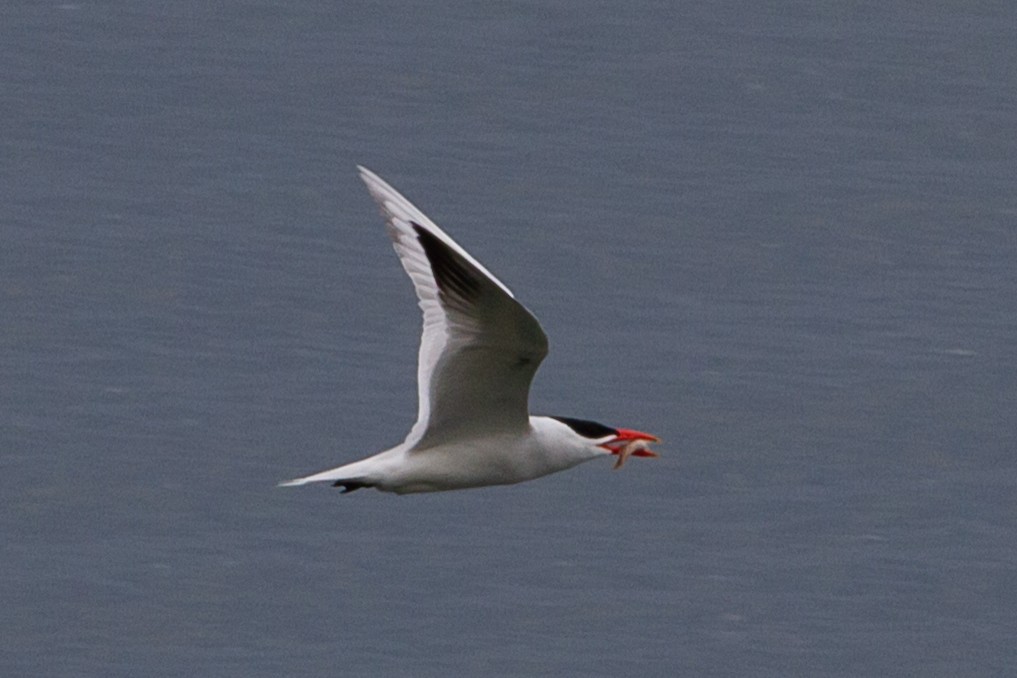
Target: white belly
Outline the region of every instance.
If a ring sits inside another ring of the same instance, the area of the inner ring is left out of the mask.
[[[570,468],[586,459],[562,454],[538,446],[530,441],[512,437],[494,437],[463,443],[454,443],[422,450],[413,450],[402,453],[400,458],[388,467],[377,485],[378,489],[399,493],[443,491],[490,485],[513,484]]]

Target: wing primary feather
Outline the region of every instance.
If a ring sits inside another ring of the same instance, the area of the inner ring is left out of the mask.
[[[432,272],[440,291],[446,295],[453,295],[467,302],[474,301],[480,296],[482,289],[482,281],[477,278],[472,266],[435,235],[415,222],[410,222],[413,228],[432,268]]]
[[[350,479],[346,480],[339,480],[333,483],[332,487],[342,487],[341,494],[344,494],[358,490],[363,488],[374,487],[372,483],[356,479]]]
[[[445,442],[473,436],[480,432],[525,430],[529,424],[528,393],[534,375],[547,352],[547,338],[536,319],[497,278],[400,193],[370,171],[360,167],[360,173],[373,197],[381,208],[396,251],[403,266],[412,281],[423,313],[423,329],[418,359],[418,417],[404,444],[411,453],[422,452]]]

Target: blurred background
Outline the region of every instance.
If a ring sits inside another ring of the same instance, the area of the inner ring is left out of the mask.
[[[495,2],[86,1],[9,3],[0,10],[0,528],[0,673],[7,676],[542,676],[1008,676],[1017,664],[1017,463],[1014,458],[1017,391],[1016,11],[1005,3]],[[350,461],[400,442],[415,418],[419,312],[376,209],[355,173],[356,163],[375,169],[499,276],[542,321],[552,346],[530,398],[533,412],[580,417],[660,434],[663,459],[634,461],[612,474],[609,459],[520,486],[406,497],[323,488],[276,489],[276,482]]]

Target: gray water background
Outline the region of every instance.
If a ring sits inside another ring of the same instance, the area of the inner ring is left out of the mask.
[[[1017,171],[1017,11],[1005,3],[325,2],[7,2],[0,11],[0,297],[0,674],[7,676],[1009,676],[1017,673],[1017,425]],[[664,437],[662,460],[634,460],[615,474],[606,460],[520,486],[414,497],[273,487],[278,480],[340,464],[400,441],[415,417],[415,354],[420,324],[412,294],[354,166],[359,162],[383,174],[504,280],[543,322],[553,348],[535,382],[532,410],[644,429]]]

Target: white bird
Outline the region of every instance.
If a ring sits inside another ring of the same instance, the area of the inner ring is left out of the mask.
[[[418,360],[418,419],[403,443],[385,451],[333,469],[281,483],[284,487],[327,481],[347,492],[366,487],[397,493],[428,492],[517,483],[560,471],[597,457],[617,455],[616,469],[630,456],[657,457],[648,444],[659,441],[654,435],[567,417],[530,416],[527,397],[532,379],[548,350],[547,338],[534,316],[516,300],[510,290],[409,201],[370,170],[357,167],[372,196],[380,206],[398,257],[413,283],[423,314],[423,331]]]

